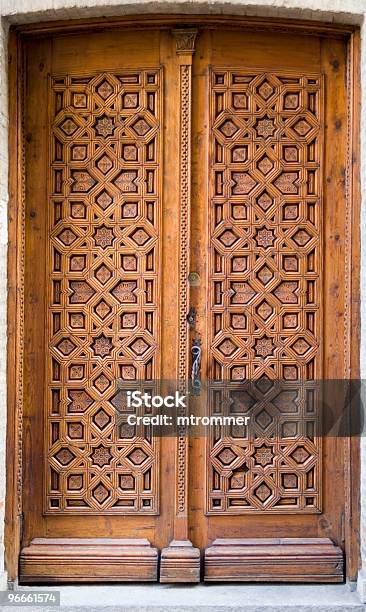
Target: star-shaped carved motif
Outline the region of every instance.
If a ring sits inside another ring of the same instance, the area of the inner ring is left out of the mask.
[[[263,446],[257,448],[255,453],[254,454],[255,462],[260,465],[263,466],[270,464],[272,462],[273,456],[272,449],[269,447],[263,445]]]
[[[272,137],[276,129],[274,124],[274,120],[268,117],[266,117],[257,120],[255,128],[258,136],[265,138]]]
[[[270,338],[265,336],[261,338],[256,340],[255,345],[255,351],[257,356],[266,357],[273,354],[274,346],[272,338]]]
[[[111,454],[109,448],[103,446],[99,446],[101,447],[96,448],[92,454],[91,456],[93,463],[102,467],[105,465],[109,464],[111,458]]]
[[[92,348],[95,355],[98,356],[104,357],[110,354],[111,351],[113,346],[110,338],[103,335],[95,339],[92,345]]]
[[[259,230],[258,229],[255,239],[258,246],[261,247],[265,248],[272,247],[274,242],[275,238],[273,231],[266,228],[264,228]]]
[[[114,239],[113,230],[104,226],[97,228],[94,233],[94,240],[96,245],[105,248],[112,245]]]
[[[97,119],[95,125],[95,130],[97,131],[98,135],[102,136],[105,138],[108,136],[113,135],[114,131],[116,128],[115,124],[112,118],[110,117],[104,116]]]

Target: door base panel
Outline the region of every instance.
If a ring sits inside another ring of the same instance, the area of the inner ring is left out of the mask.
[[[29,546],[22,549],[20,557],[20,581],[26,583],[46,582],[51,583],[74,582],[111,582],[134,581],[157,581],[158,554],[157,549],[153,548],[147,539],[119,539],[37,538],[32,540]]]
[[[326,538],[305,538],[266,539],[217,539],[205,551],[205,581],[239,581],[248,582],[253,581],[276,582],[342,582],[344,578],[343,571],[343,554],[341,549],[334,545],[332,541]]]
[[[200,581],[200,552],[198,548],[194,548],[189,540],[180,541],[173,540],[170,545],[162,550],[160,566],[160,582],[165,583],[196,583]]]

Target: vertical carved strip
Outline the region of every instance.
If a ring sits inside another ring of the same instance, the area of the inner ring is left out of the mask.
[[[180,128],[180,249],[179,260],[180,264],[179,277],[179,293],[180,297],[179,312],[179,354],[178,361],[179,381],[185,381],[188,377],[189,351],[186,315],[189,308],[189,289],[188,285],[189,263],[190,201],[190,148],[191,108],[191,67],[183,64],[180,68],[180,87],[181,105]],[[185,485],[187,466],[187,440],[184,432],[178,437],[177,478],[177,513],[184,513],[186,509],[186,489]]]
[[[347,379],[351,378],[351,333],[350,329],[351,311],[350,307],[351,301],[351,291],[350,282],[352,271],[352,264],[351,249],[346,248],[344,252],[344,265],[345,269],[344,280],[344,347],[343,358],[344,378]],[[353,113],[352,102],[352,97],[348,95],[347,102],[347,144],[346,157],[347,161],[345,170],[345,244],[352,244],[351,238],[352,224],[351,208],[352,196],[352,177],[350,160],[352,156],[351,144],[352,140]],[[352,77],[351,54],[348,52],[346,69],[347,87],[348,91],[351,91],[352,83]],[[348,460],[345,461],[347,466]]]
[[[180,264],[179,279],[180,300],[179,319],[179,380],[186,380],[188,373],[188,340],[186,315],[189,301],[188,294],[189,250],[190,208],[190,141],[191,119],[191,67],[183,64],[180,68],[180,99],[181,103],[180,116],[180,249],[179,260]]]
[[[19,242],[17,280],[17,309],[16,313],[18,334],[16,356],[17,354],[16,373],[16,404],[17,426],[17,475],[16,486],[17,514],[20,518],[22,514],[23,456],[23,421],[24,369],[23,365],[24,361],[24,290],[25,268],[25,227],[26,217],[25,213],[26,193],[25,170],[25,148],[24,127],[25,123],[24,106],[22,106],[22,110],[20,114],[20,132],[18,136],[18,141],[21,148],[21,169],[20,173],[21,183],[19,193],[20,207],[18,225]],[[19,89],[20,87],[20,97],[24,101],[24,72],[21,70]]]
[[[191,163],[191,96],[192,58],[197,30],[174,30],[173,34],[176,40],[176,48],[179,64],[180,109],[179,126],[179,135],[180,149],[179,153],[180,193],[180,240],[179,263],[179,305],[178,376],[181,388],[185,389],[189,365],[189,353],[188,330],[186,317],[189,307],[189,288],[188,283],[189,263],[191,185],[190,167]],[[187,490],[188,460],[188,442],[184,428],[177,435],[176,476],[177,489],[176,500],[176,513],[174,525],[174,539],[170,542],[169,546],[161,551],[160,572],[160,582],[165,583],[187,582],[191,583],[200,582],[200,550],[192,546],[188,538],[188,509]]]
[[[178,360],[178,376],[180,381],[186,381],[188,377],[189,352],[186,316],[189,308],[189,289],[188,285],[189,261],[190,213],[191,187],[190,167],[191,163],[191,84],[192,60],[197,32],[196,30],[173,30],[176,41],[176,49],[180,62],[180,244],[179,263],[180,267],[179,274],[179,337]],[[187,440],[183,431],[182,435],[178,435],[177,447],[177,514],[185,514],[187,505],[186,492],[187,457]]]

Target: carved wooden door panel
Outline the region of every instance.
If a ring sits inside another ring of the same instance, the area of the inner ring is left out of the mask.
[[[26,133],[25,356],[24,527],[21,572],[22,581],[129,580],[157,580],[157,549],[171,540],[174,506],[167,501],[174,497],[175,483],[169,472],[170,457],[174,463],[174,440],[154,437],[151,428],[127,425],[117,385],[118,380],[135,388],[138,381],[152,381],[162,377],[176,379],[175,361],[169,357],[177,347],[176,326],[162,327],[162,321],[176,320],[176,308],[163,306],[162,295],[172,304],[177,293],[176,273],[169,271],[169,280],[162,274],[167,261],[178,269],[175,249],[169,245],[177,230],[174,220],[164,234],[163,204],[168,216],[176,204],[179,183],[172,150],[179,110],[175,105],[176,67],[168,64],[165,49],[176,49],[172,35],[149,29],[140,40],[131,30],[30,41],[27,50],[25,129]],[[163,186],[164,156],[173,161],[166,166],[172,181]],[[170,136],[163,144],[165,126]],[[163,79],[172,73],[166,86]]]
[[[197,325],[192,334],[202,345],[202,376],[207,385],[207,412],[211,415],[248,415],[250,419],[248,426],[213,427],[206,440],[192,440],[192,484],[191,539],[198,547],[205,548],[205,580],[313,580],[338,581],[343,579],[342,559],[344,488],[342,440],[320,436],[320,379],[346,377],[348,356],[334,346],[347,332],[347,297],[344,291],[344,276],[346,217],[342,164],[329,151],[346,151],[345,71],[345,51],[343,43],[317,39],[300,40],[287,35],[212,31],[198,38],[193,80],[197,107],[196,128],[200,148],[194,151],[194,180],[192,218],[193,253],[191,267],[201,279],[191,290],[192,303],[197,307]],[[202,167],[202,157],[207,158],[207,167]]]
[[[347,139],[345,44],[341,39],[204,28],[197,30],[122,29],[30,39],[26,43],[24,142],[25,163],[24,278],[23,535],[19,577],[25,582],[157,580],[160,553],[160,581],[238,580],[341,581],[343,576],[345,486],[345,440],[319,435],[320,379],[346,379],[348,370],[348,271],[346,251],[349,197],[344,173]],[[118,380],[134,389],[140,381],[173,380],[179,384],[190,377],[190,349],[193,341],[200,341],[202,392],[189,406],[206,415],[250,415],[249,426],[214,426],[206,437],[156,437],[150,427],[126,425],[127,407],[118,393]],[[195,306],[195,322],[189,327],[186,314]]]

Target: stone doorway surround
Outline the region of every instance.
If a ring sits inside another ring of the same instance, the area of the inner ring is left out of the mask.
[[[361,28],[361,195],[366,191],[366,0],[347,0],[347,4],[339,0],[237,0],[226,1],[175,0],[171,2],[162,0],[0,0],[0,208],[0,412],[0,588],[5,589],[7,585],[7,576],[4,564],[4,522],[6,479],[6,433],[7,397],[6,359],[7,345],[7,247],[8,175],[8,145],[9,133],[7,79],[7,61],[8,33],[10,25],[56,20],[89,18],[126,15],[161,14],[185,14],[233,15],[288,19],[299,19],[357,25]],[[366,196],[363,195],[361,203],[361,340],[360,365],[361,379],[366,378]],[[361,601],[366,603],[366,439],[361,440],[361,548],[362,566],[358,579],[358,591]]]

